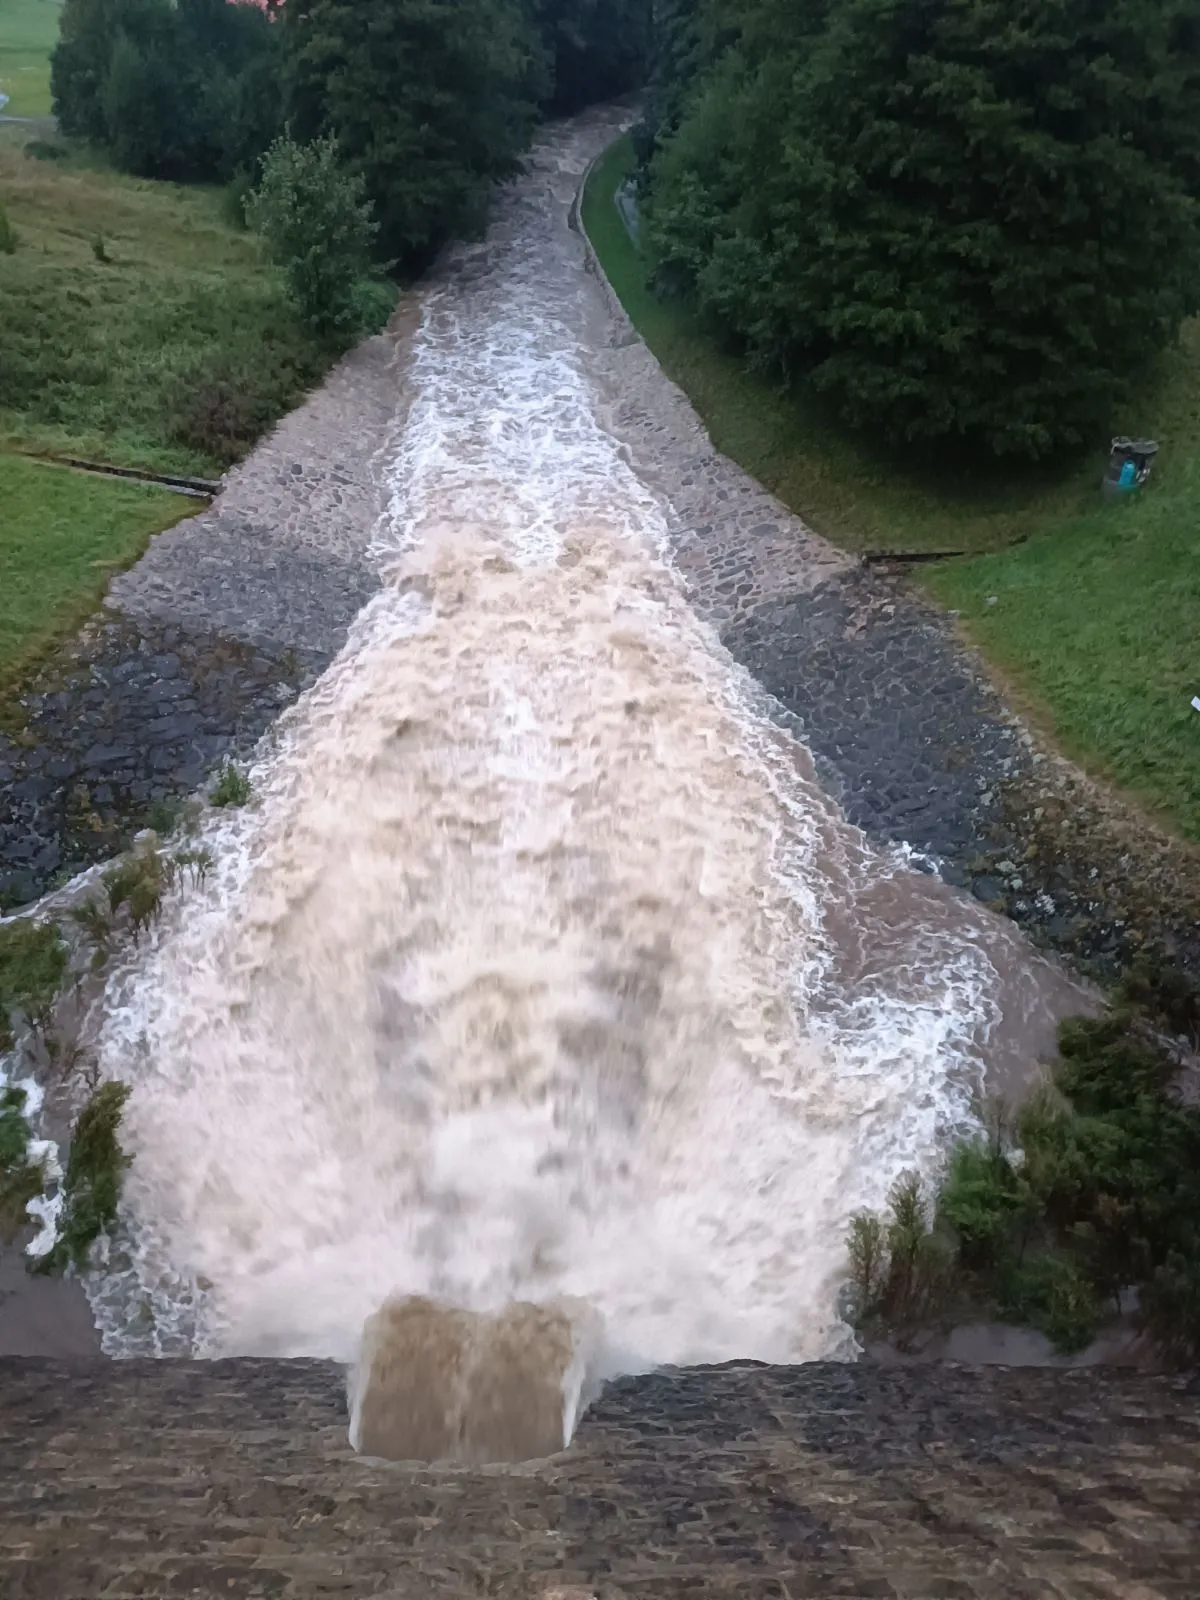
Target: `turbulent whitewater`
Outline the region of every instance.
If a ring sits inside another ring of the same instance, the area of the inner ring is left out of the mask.
[[[689,607],[670,561],[669,514],[604,426],[587,344],[599,301],[564,213],[589,151],[558,134],[506,198],[488,242],[460,250],[425,294],[411,380],[416,399],[388,448],[392,505],[375,538],[382,585],[325,677],[287,714],[254,775],[255,804],[209,831],[219,865],[112,982],[102,1042],[104,1070],[133,1084],[123,1236],[90,1293],[110,1352],[354,1356],[365,1323],[390,1297],[423,1294],[473,1313],[568,1297],[595,1317],[597,1374],[743,1357],[782,1361],[851,1353],[837,1309],[847,1219],[909,1167],[931,1169],[1020,1022],[1045,1008],[1038,967],[1009,930],[895,860],[872,853],[819,792],[804,753],[770,722],[752,687]]]

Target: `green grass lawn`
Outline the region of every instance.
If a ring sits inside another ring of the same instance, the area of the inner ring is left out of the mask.
[[[970,556],[920,569],[918,576],[934,597],[962,613],[964,631],[1003,674],[1027,712],[1082,764],[1123,788],[1187,836],[1200,840],[1200,715],[1189,706],[1200,685],[1200,325],[1191,323],[1155,381],[1116,421],[1116,429],[1156,437],[1162,446],[1152,481],[1133,503],[1106,504],[1098,491],[1105,453],[1049,473],[970,474],[912,468],[829,425],[811,400],[782,392],[722,349],[685,306],[659,301],[647,288],[644,267],[614,204],[614,191],[633,163],[626,138],[611,148],[593,171],[584,200],[583,222],[617,294],[668,374],[687,392],[719,449],[731,456],[830,540],[850,549],[963,550]]]
[[[154,487],[79,473],[0,454],[0,699],[54,642],[71,633],[99,602],[111,574],[137,560],[150,536],[198,509],[202,504]]]
[[[62,0],[2,0],[0,7],[0,92],[9,95],[9,103],[2,108],[5,115],[40,118],[50,113],[50,55],[57,40]]]
[[[48,130],[11,123],[0,128],[0,196],[18,240],[14,251],[0,254],[0,713],[33,666],[74,630],[101,599],[110,572],[137,559],[150,534],[197,509],[197,503],[155,489],[38,466],[11,453],[18,450],[75,455],[118,464],[215,477],[315,385],[340,351],[308,333],[288,300],[281,276],[265,265],[257,240],[230,220],[221,191],[127,178],[110,170],[99,157],[64,143]],[[13,40],[8,0],[0,0],[0,42]],[[20,0],[16,16],[28,20],[41,0]]]
[[[265,266],[256,239],[229,222],[220,191],[123,177],[84,155],[56,145],[61,159],[36,159],[27,151],[28,129],[0,128],[0,191],[20,243],[14,253],[0,256],[0,446],[55,450],[155,469],[214,474],[249,450],[256,438],[318,381],[338,352],[307,334],[290,306],[279,275]]]

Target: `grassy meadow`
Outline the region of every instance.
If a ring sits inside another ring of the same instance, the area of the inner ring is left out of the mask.
[[[0,192],[19,243],[0,262],[0,447],[70,452],[125,465],[214,475],[246,452],[258,436],[320,378],[335,354],[304,329],[288,300],[280,277],[264,264],[256,239],[229,221],[222,191],[120,176],[63,145],[28,140],[27,130],[11,125],[0,132]]]

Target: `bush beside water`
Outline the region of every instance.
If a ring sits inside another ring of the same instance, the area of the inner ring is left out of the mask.
[[[1181,1085],[1200,1047],[1200,990],[1174,973],[1142,969],[1125,978],[1108,1016],[1064,1021],[1051,1080],[1010,1119],[997,1112],[986,1134],[956,1146],[936,1195],[926,1196],[918,1180],[906,1175],[893,1190],[887,1220],[862,1213],[852,1221],[849,1242],[854,1320],[861,1331],[907,1340],[918,1326],[982,1315],[1038,1328],[1065,1354],[1085,1349],[1105,1323],[1127,1311],[1166,1358],[1189,1366],[1200,1359],[1200,1107],[1189,1103]]]
[[[0,1053],[10,1051],[16,1043],[14,1024],[22,1020],[35,1031],[27,1046],[33,1067],[64,1085],[81,1079],[89,1091],[72,1129],[53,1246],[44,1255],[26,1258],[30,1271],[53,1274],[86,1268],[97,1240],[115,1224],[127,1161],[118,1137],[129,1087],[118,1081],[99,1082],[98,1065],[88,1058],[78,1027],[87,1003],[67,1005],[66,981],[73,964],[61,929],[51,920],[15,919],[0,928]],[[69,910],[70,921],[92,948],[91,971],[102,972],[119,934],[137,939],[160,915],[166,893],[184,882],[201,883],[213,861],[202,846],[180,842],[177,848],[163,851],[152,834],[111,865],[100,878],[99,889],[81,899]],[[31,1159],[32,1136],[24,1088],[0,1083],[0,1240],[10,1242],[26,1223],[28,1203],[43,1193],[49,1176],[42,1161]],[[85,981],[76,961],[76,984]]]

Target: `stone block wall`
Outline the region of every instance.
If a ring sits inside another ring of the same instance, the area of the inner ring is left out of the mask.
[[[817,1365],[785,1369],[743,1365],[662,1373],[611,1385],[584,1420],[569,1451],[538,1465],[468,1472],[372,1464],[348,1450],[342,1373],[327,1363],[245,1361],[117,1363],[77,1369],[42,1361],[0,1361],[0,1592],[6,1600],[124,1600],[128,1597],[390,1597],[394,1600],[536,1597],[541,1600],[673,1600],[677,1597],[892,1600],[1190,1600],[1200,1594],[1200,1390],[1195,1382],[1121,1371]]]

